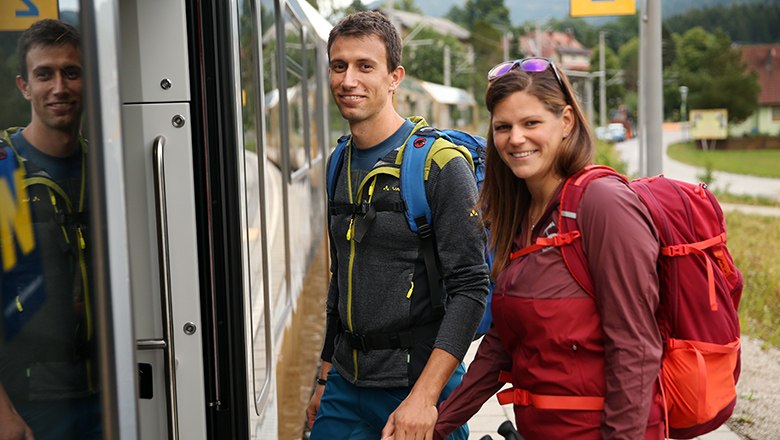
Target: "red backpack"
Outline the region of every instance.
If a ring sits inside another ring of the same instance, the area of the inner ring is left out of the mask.
[[[596,298],[576,220],[577,209],[589,182],[607,176],[617,176],[629,186],[646,206],[659,233],[661,252],[658,262],[660,301],[656,317],[664,343],[664,353],[659,377],[667,418],[668,434],[673,438],[693,438],[716,429],[731,416],[736,402],[736,385],[740,371],[740,328],[737,310],[743,287],[742,274],[735,266],[726,245],[725,221],[722,210],[714,195],[702,184],[696,185],[666,178],[662,175],[628,181],[626,177],[605,166],[590,166],[566,180],[562,191],[558,222],[559,234],[554,237],[537,239],[536,243],[516,253],[522,255],[550,246],[559,246],[567,267],[575,279],[590,296]]]

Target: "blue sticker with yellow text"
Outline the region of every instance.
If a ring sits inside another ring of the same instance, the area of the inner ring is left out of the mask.
[[[36,246],[35,234],[30,207],[29,198],[23,186],[24,173],[11,148],[0,148],[0,307],[2,307],[2,324],[4,339],[8,341],[18,334],[45,302],[44,274],[39,250]]]

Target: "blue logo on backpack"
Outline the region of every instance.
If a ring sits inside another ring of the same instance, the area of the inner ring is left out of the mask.
[[[424,169],[431,147],[437,138],[443,138],[455,145],[465,147],[469,152],[474,165],[474,175],[478,188],[481,188],[485,175],[486,139],[453,129],[438,130],[432,127],[423,127],[412,134],[404,147],[400,175],[400,195],[406,206],[405,215],[409,226],[412,231],[419,234],[424,241],[431,236],[431,211],[425,192]],[[339,140],[328,165],[327,178],[328,200],[332,202],[338,171],[342,165],[350,136],[343,136]],[[474,338],[480,337],[488,331],[492,323],[491,309],[493,285],[491,280],[485,313]],[[425,255],[426,269],[440,281],[439,270],[435,263],[435,259]],[[438,289],[432,289],[432,302],[436,308],[441,302],[439,297],[437,300]],[[488,268],[492,268],[493,256],[486,247],[485,255]]]

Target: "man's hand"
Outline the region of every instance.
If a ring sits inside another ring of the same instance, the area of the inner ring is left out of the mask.
[[[320,403],[325,387],[321,385],[317,385],[306,410],[306,415],[309,429],[311,429],[315,420],[318,411],[320,406]]]
[[[426,399],[418,398],[412,392],[398,407],[389,417],[381,435],[382,439],[403,440],[433,440],[433,431],[438,416],[438,412],[435,403],[425,402]]]
[[[436,347],[432,352],[420,376],[407,397],[390,416],[382,432],[382,439],[403,440],[432,440],[433,432],[438,416],[436,405],[441,392],[460,361],[449,353]]]
[[[306,415],[309,429],[311,429],[315,420],[317,414],[319,410],[322,396],[324,392],[325,385],[317,383],[309,404],[306,410]],[[323,360],[321,364],[320,371],[317,378],[323,379],[326,378],[332,367],[332,363]]]
[[[33,433],[29,427],[10,404],[10,402],[0,402],[0,440],[34,440]]]

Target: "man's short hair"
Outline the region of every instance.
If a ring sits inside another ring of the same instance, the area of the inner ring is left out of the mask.
[[[367,37],[372,35],[376,35],[385,43],[388,72],[391,72],[401,65],[402,50],[402,42],[398,33],[394,25],[390,22],[386,16],[379,12],[375,11],[361,11],[349,15],[341,20],[330,32],[327,47],[329,58],[331,47],[336,38],[344,36],[359,37]]]
[[[18,41],[17,50],[17,54],[20,72],[21,77],[26,81],[28,80],[27,63],[27,55],[31,48],[35,46],[60,46],[70,44],[80,50],[80,33],[75,27],[59,20],[51,19],[43,19],[32,24],[31,27],[23,32]]]

